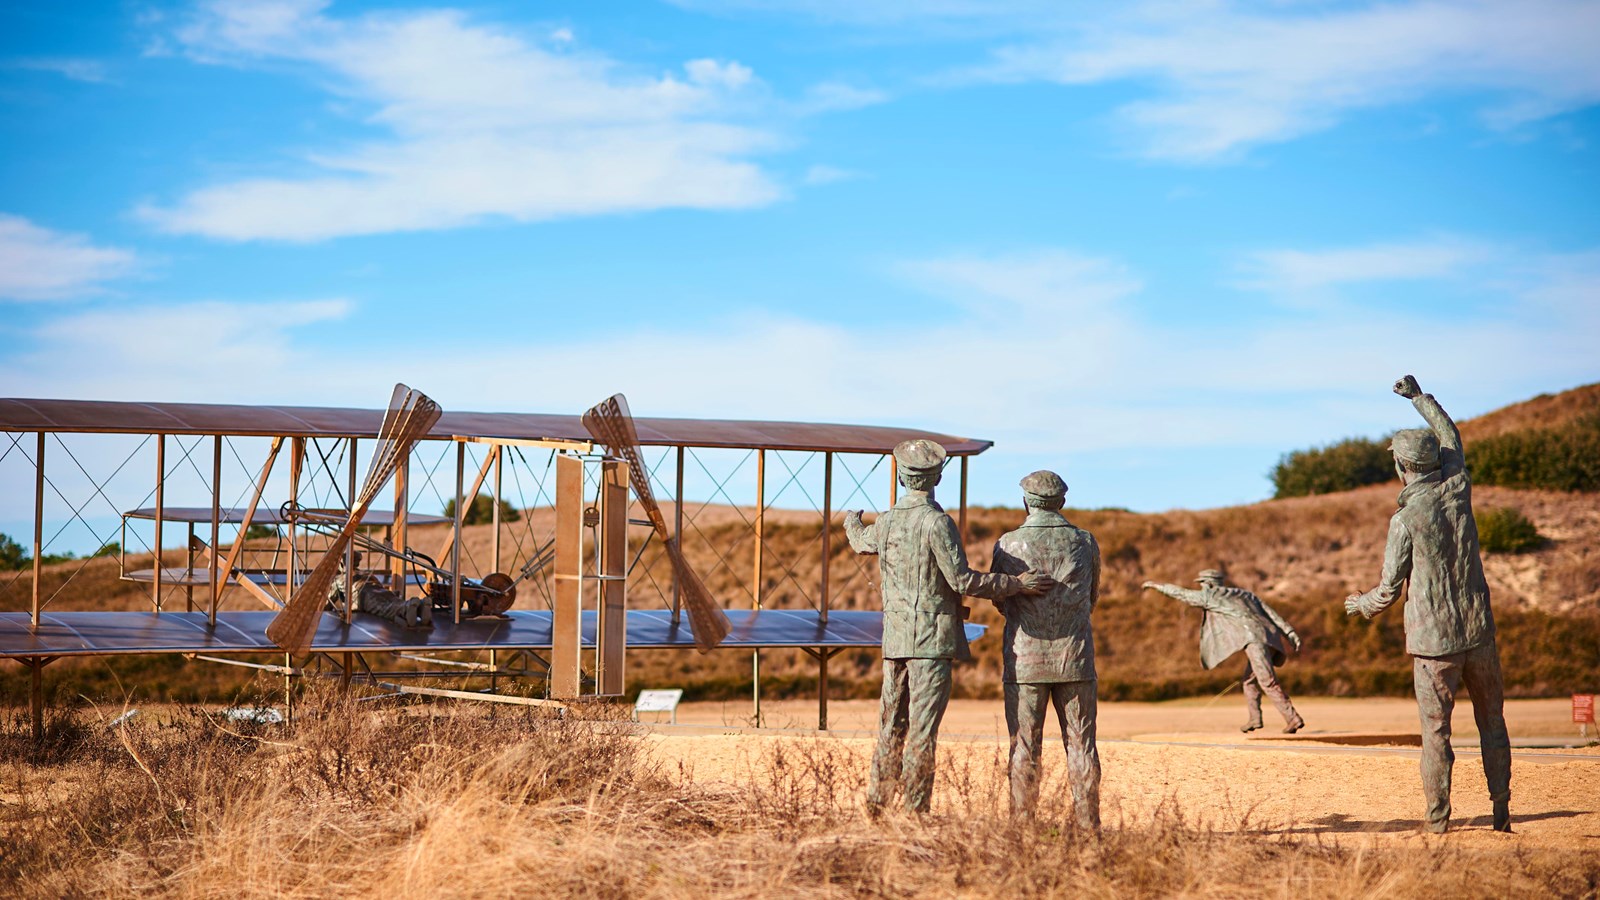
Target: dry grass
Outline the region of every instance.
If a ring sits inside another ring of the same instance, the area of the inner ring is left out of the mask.
[[[1203,824],[1170,802],[1136,821],[1108,809],[1108,828],[1099,840],[1064,826],[1012,827],[994,771],[1000,756],[943,763],[935,815],[919,820],[892,816],[874,823],[860,812],[863,760],[828,739],[773,739],[744,776],[712,785],[654,763],[648,742],[603,706],[565,720],[533,712],[426,705],[379,708],[327,690],[306,696],[294,729],[240,730],[194,710],[109,731],[91,712],[56,713],[47,747],[29,751],[20,714],[7,717],[0,738],[0,882],[23,897],[108,895],[325,897],[504,896],[533,892],[563,896],[1227,896],[1595,896],[1600,868],[1592,858],[1561,858],[1528,848],[1478,853],[1438,842],[1425,847],[1362,849],[1328,840],[1275,834],[1252,825],[1249,811],[1221,810]],[[1067,797],[1060,781],[1047,781],[1042,822],[1066,822]]]
[[[1472,441],[1519,431],[1555,427],[1600,411],[1600,383],[1581,386],[1555,394],[1542,394],[1524,401],[1504,407],[1462,422],[1460,426],[1464,440],[1470,445]]]

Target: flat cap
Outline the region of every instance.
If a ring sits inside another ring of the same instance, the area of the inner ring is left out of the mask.
[[[945,449],[938,443],[925,439],[915,439],[902,442],[894,448],[893,455],[900,472],[907,474],[916,475],[937,473],[941,470],[947,455]]]
[[[1027,475],[1020,481],[1020,485],[1026,493],[1048,499],[1062,498],[1069,488],[1065,482],[1054,472],[1047,470],[1038,470]]]
[[[1224,573],[1219,569],[1203,569],[1197,576],[1197,582],[1214,581],[1221,583],[1225,579]]]
[[[1390,448],[1396,457],[1406,463],[1425,468],[1439,464],[1440,452],[1438,439],[1431,430],[1421,429],[1405,429],[1396,432],[1392,438]]]

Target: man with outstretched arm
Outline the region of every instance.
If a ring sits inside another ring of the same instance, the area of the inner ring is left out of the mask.
[[[1287,659],[1286,642],[1299,651],[1302,642],[1294,629],[1271,607],[1253,593],[1240,587],[1226,585],[1224,573],[1218,569],[1205,569],[1196,578],[1201,590],[1192,590],[1170,584],[1145,582],[1142,588],[1155,590],[1203,610],[1201,638],[1201,660],[1204,668],[1211,670],[1239,651],[1245,652],[1246,660],[1242,683],[1249,717],[1240,730],[1246,733],[1262,728],[1261,697],[1266,694],[1285,721],[1284,733],[1295,733],[1306,725],[1276,676],[1275,666],[1282,665]]]
[[[880,514],[871,526],[863,524],[860,511],[847,512],[844,523],[849,542],[856,553],[878,555],[883,611],[883,675],[880,710],[880,732],[870,772],[867,801],[869,813],[880,813],[898,788],[908,811],[919,813],[929,810],[934,776],[937,732],[950,697],[952,660],[968,657],[962,595],[998,600],[1019,593],[1042,593],[1055,585],[1050,576],[1031,572],[1022,576],[978,573],[969,567],[956,525],[934,499],[933,492],[940,479],[947,451],[935,442],[919,439],[900,443],[894,450],[898,481],[906,490],[893,508]]]
[[[995,603],[1005,617],[1003,654],[1005,711],[1010,740],[1009,778],[1012,816],[1020,820],[1032,819],[1038,799],[1043,735],[1047,710],[1054,707],[1066,749],[1068,780],[1078,827],[1094,831],[1100,828],[1099,804],[1100,764],[1096,743],[1097,683],[1090,616],[1098,598],[1101,553],[1092,534],[1071,524],[1060,512],[1068,486],[1056,473],[1044,470],[1031,473],[1020,481],[1027,515],[1020,527],[1001,536],[994,547],[992,570],[1018,576],[1032,569],[1051,575],[1056,587],[1039,596],[1018,595]]]
[[[1450,794],[1454,755],[1450,744],[1451,720],[1456,692],[1464,685],[1471,698],[1493,810],[1493,829],[1510,832],[1510,743],[1503,715],[1503,682],[1488,588],[1484,575],[1460,431],[1431,394],[1423,393],[1413,375],[1397,380],[1393,391],[1411,402],[1430,428],[1397,431],[1390,445],[1403,486],[1389,526],[1381,582],[1370,591],[1350,595],[1345,602],[1346,613],[1371,618],[1393,605],[1409,582],[1404,618],[1408,653],[1414,657],[1414,685],[1419,707],[1423,745],[1421,767],[1428,831],[1447,832],[1451,813]]]

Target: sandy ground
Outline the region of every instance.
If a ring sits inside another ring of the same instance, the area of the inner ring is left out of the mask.
[[[1218,697],[1153,703],[1099,703],[1097,732],[1102,740],[1184,736],[1206,741],[1284,741],[1282,723],[1270,706],[1264,712],[1265,729],[1246,736],[1237,729],[1246,720],[1242,695],[1236,689]],[[1397,745],[1416,740],[1419,730],[1415,701],[1402,698],[1353,699],[1308,697],[1294,700],[1308,727],[1294,738],[1335,738],[1343,741],[1361,735],[1386,738]],[[1579,743],[1579,728],[1570,722],[1570,701],[1559,699],[1509,700],[1505,707],[1508,729],[1516,743],[1568,741]],[[949,736],[1005,737],[1003,706],[999,700],[954,700],[948,708],[940,733]],[[724,727],[746,727],[754,724],[751,701],[684,703],[678,708],[677,723]],[[761,724],[769,728],[814,730],[818,726],[817,705],[814,700],[763,701]],[[833,731],[877,731],[877,700],[833,700],[828,705],[828,724]],[[1454,722],[1458,741],[1476,742],[1477,734],[1470,701],[1463,698],[1457,705]]]
[[[1423,844],[1442,839],[1507,851],[1520,845],[1600,851],[1600,749],[1515,748],[1513,755],[1513,836],[1496,834],[1489,827],[1491,809],[1468,708],[1457,710],[1458,748],[1453,796],[1457,829],[1443,839],[1420,832],[1422,807],[1416,750],[1404,745],[1417,736],[1414,704],[1403,700],[1308,699],[1296,702],[1311,725],[1310,740],[1287,740],[1275,730],[1248,738],[1236,731],[1243,713],[1236,702],[1107,703],[1100,706],[1099,729],[1103,774],[1102,804],[1107,824],[1147,822],[1161,805],[1222,830],[1264,830],[1344,841]],[[733,785],[771,778],[777,750],[790,758],[833,754],[849,762],[856,794],[871,751],[875,704],[869,700],[830,703],[831,733],[817,734],[814,702],[764,703],[766,723],[795,730],[749,729],[750,704],[685,704],[679,711],[680,727],[655,728],[651,744],[662,763],[701,782]],[[954,701],[945,721],[940,752],[940,785],[934,812],[953,802],[1003,802],[1004,724],[996,701]],[[1519,743],[1577,736],[1565,699],[1508,702],[1508,726]],[[1056,743],[1045,757],[1046,781],[1062,777],[1064,758]]]

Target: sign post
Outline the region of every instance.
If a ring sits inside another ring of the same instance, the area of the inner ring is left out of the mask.
[[[1587,738],[1587,725],[1595,723],[1595,694],[1573,694],[1571,697],[1572,721],[1580,726],[1580,735]]]

